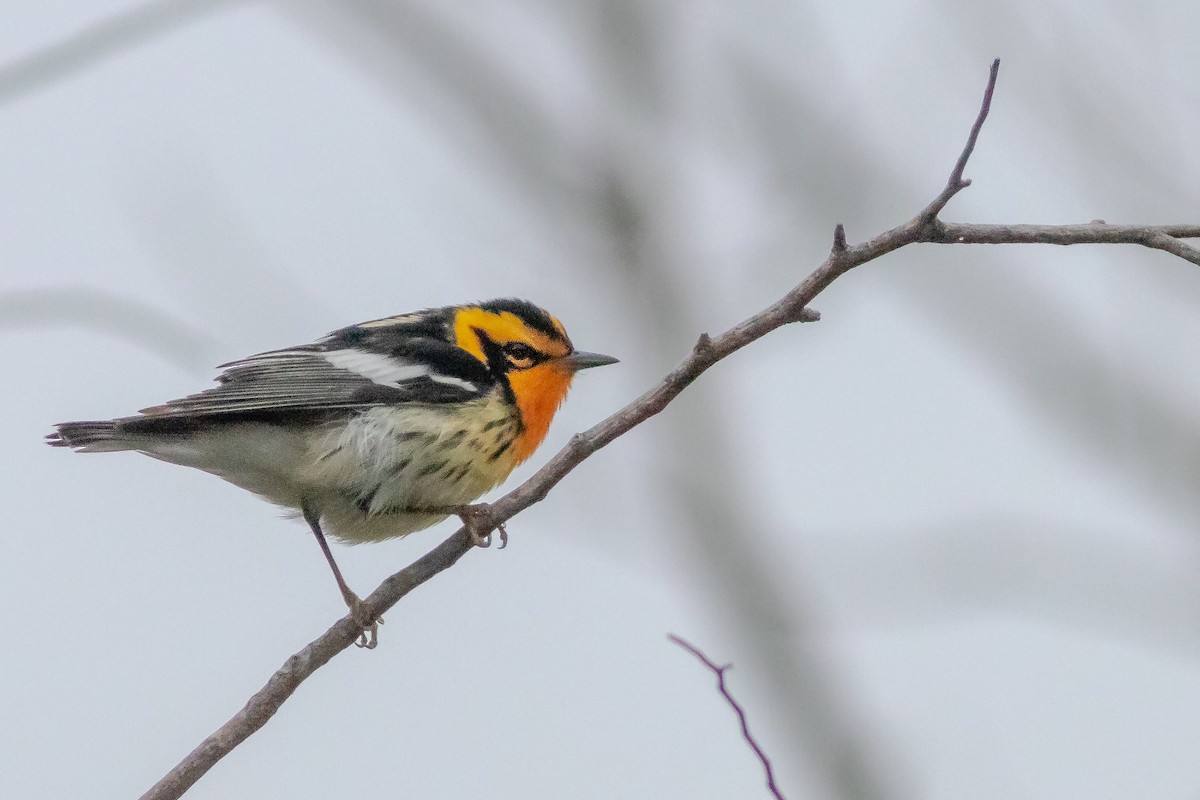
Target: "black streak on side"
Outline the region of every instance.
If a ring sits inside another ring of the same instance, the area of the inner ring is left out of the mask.
[[[419,475],[422,476],[426,476],[434,474],[438,472],[447,466],[448,460],[438,462],[427,465],[420,470]]]
[[[506,443],[489,456],[489,460],[494,462],[511,447],[515,440],[515,438],[508,440]]]
[[[357,497],[355,502],[360,511],[365,515],[370,515],[370,507],[381,486],[377,485],[365,494]]]

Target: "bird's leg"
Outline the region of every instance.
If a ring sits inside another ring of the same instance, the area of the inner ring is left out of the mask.
[[[375,618],[359,598],[347,585],[333,556],[319,522],[320,513],[305,505],[302,512],[312,531],[332,571],[340,591],[354,621],[362,629],[356,645],[363,648],[372,649],[376,647],[378,642],[378,625],[385,621],[381,618]]]

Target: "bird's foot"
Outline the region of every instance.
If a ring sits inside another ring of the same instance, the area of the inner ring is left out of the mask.
[[[373,649],[378,645],[378,626],[384,623],[383,618],[374,616],[363,601],[351,592],[348,597],[344,598],[350,611],[350,617],[360,629],[360,633],[355,643],[358,648]]]
[[[498,531],[500,543],[499,549],[506,547],[508,542],[508,535],[504,523],[493,525],[491,521],[491,507],[487,504],[472,504],[454,507],[453,511],[461,520],[475,546],[485,548],[490,547],[492,540],[492,530]]]

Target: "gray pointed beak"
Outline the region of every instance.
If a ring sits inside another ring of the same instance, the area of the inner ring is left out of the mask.
[[[618,359],[607,355],[595,353],[577,351],[560,359],[570,365],[573,369],[578,370],[618,363]]]

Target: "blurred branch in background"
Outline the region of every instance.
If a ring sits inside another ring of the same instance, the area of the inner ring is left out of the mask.
[[[1141,547],[1120,536],[1120,529],[1098,530],[1068,520],[1036,517],[1002,509],[885,530],[833,529],[817,533],[794,531],[805,543],[807,578],[826,601],[829,615],[843,623],[880,631],[960,624],[983,615],[1017,618],[1028,624],[1087,634],[1107,641],[1131,643],[1176,658],[1194,658],[1200,650],[1200,569],[1200,548],[1189,542],[1169,555]]]
[[[91,24],[74,35],[12,63],[0,66],[0,104],[10,102],[23,95],[46,87],[58,81],[152,38],[189,23],[202,16],[243,0],[158,0]]]
[[[211,366],[219,342],[207,334],[189,327],[174,317],[132,300],[96,290],[95,289],[45,289],[8,291],[0,294],[0,328],[25,328],[51,325],[89,328],[111,334],[158,355],[178,366],[193,370]]]
[[[654,483],[679,521],[664,528],[683,532],[675,545],[694,562],[706,608],[721,624],[737,651],[753,662],[772,700],[771,713],[788,735],[788,751],[803,755],[821,782],[839,797],[876,799],[890,796],[872,758],[873,741],[855,722],[851,699],[819,644],[827,634],[810,604],[805,585],[774,570],[762,536],[766,523],[759,498],[739,469],[722,407],[692,401],[664,420],[669,429],[653,450]],[[606,93],[622,106],[621,112],[598,122],[603,151],[596,161],[598,174],[595,219],[612,243],[617,279],[640,330],[639,341],[669,364],[701,320],[711,319],[712,308],[700,308],[691,281],[705,262],[688,248],[694,237],[678,215],[686,200],[679,196],[675,132],[685,125],[679,98],[686,96],[686,77],[675,68],[676,22],[660,8],[634,3],[615,3],[596,13],[590,49],[608,59]]]
[[[330,45],[370,77],[393,93],[399,103],[416,107],[464,151],[477,157],[480,168],[500,173],[501,184],[518,202],[530,205],[545,217],[547,231],[568,223],[574,227],[595,225],[593,141],[589,141],[586,120],[573,118],[562,98],[555,95],[545,72],[516,72],[507,52],[494,48],[495,40],[488,28],[472,29],[473,16],[449,6],[402,0],[298,0],[281,7],[313,36]],[[568,26],[557,25],[554,32],[576,49],[582,47]]]

